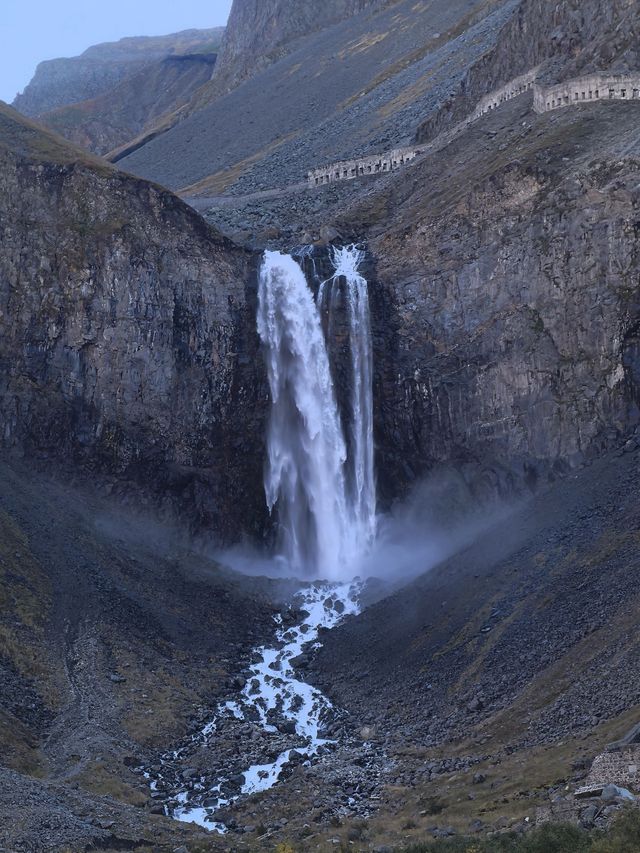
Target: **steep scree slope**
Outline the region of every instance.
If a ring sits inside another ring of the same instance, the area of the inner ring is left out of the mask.
[[[382,150],[412,138],[418,121],[441,105],[471,65],[493,45],[503,23],[516,8],[518,0],[400,1],[389,5],[375,6],[300,39],[289,53],[224,96],[196,112],[167,132],[119,162],[123,168],[176,189],[196,185],[191,191],[214,195],[230,188],[237,193],[303,181],[308,169],[320,163],[366,151]]]
[[[349,620],[327,636],[313,666],[316,683],[351,714],[352,726],[359,728],[395,761],[395,787],[387,790],[380,818],[371,822],[393,837],[400,827],[418,840],[428,827],[451,825],[468,834],[509,824],[528,815],[531,821],[539,805],[548,812],[550,799],[559,801],[579,785],[581,767],[588,769],[594,756],[638,721],[640,700],[636,622],[640,595],[637,568],[640,559],[638,471],[638,438],[630,452],[601,460],[511,513],[506,521],[491,526],[477,542],[396,594]]]
[[[257,72],[291,48],[291,42],[314,31],[346,18],[368,7],[388,5],[393,0],[328,0],[320,6],[312,0],[234,0],[223,41],[221,59],[212,87],[213,91],[219,91],[221,85],[230,88]],[[204,92],[203,96],[208,97],[210,93]]]
[[[379,725],[396,744],[404,740],[423,747],[484,733],[496,736],[501,748],[529,746],[561,739],[573,730],[587,730],[640,704],[636,632],[627,633],[640,598],[640,585],[635,568],[640,558],[638,491],[639,437],[628,452],[605,457],[512,510],[506,519],[490,526],[476,542],[391,597],[366,610],[327,637],[315,665],[319,680],[340,704],[356,713],[361,724]],[[476,696],[481,702],[467,707]]]
[[[522,0],[517,9],[498,34],[494,48],[488,51],[468,72],[459,87],[435,114],[425,117],[418,127],[416,138],[419,142],[425,141],[468,115],[483,95],[539,65],[539,80],[558,82],[593,71],[615,71],[636,70],[638,66],[639,24],[640,2],[636,0],[614,0],[604,3],[600,0],[565,0],[552,4],[542,0]]]
[[[138,71],[147,64],[159,61],[171,55],[207,50],[219,44],[224,28],[214,28],[209,30],[188,30],[166,36],[150,37],[132,37],[92,46],[77,57],[55,59],[41,62],[26,89],[14,99],[13,106],[25,115],[36,117],[56,108],[91,99],[109,90],[127,76]]]
[[[147,138],[178,121],[186,105],[197,90],[211,78],[223,28],[208,30],[191,30],[165,37],[124,39],[119,42],[94,46],[79,57],[42,63],[24,93],[16,98],[14,106],[25,114],[33,116],[71,141],[98,154],[105,154],[135,139],[142,134]]]
[[[210,79],[216,60],[216,53],[188,53],[169,57],[145,66],[139,71],[125,77],[115,88],[92,99],[55,109],[38,116],[39,121],[71,141],[95,153],[105,155],[142,135],[147,137],[179,119],[181,111],[188,103],[195,92]]]

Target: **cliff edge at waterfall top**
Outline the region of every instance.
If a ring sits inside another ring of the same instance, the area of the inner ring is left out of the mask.
[[[640,470],[640,0],[325,0],[245,0],[78,8],[62,0],[51,10],[16,4],[4,14],[0,101],[0,852],[29,853],[136,850],[140,853],[636,853],[640,848]]]

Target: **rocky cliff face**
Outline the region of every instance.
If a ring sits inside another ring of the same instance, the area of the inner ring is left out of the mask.
[[[46,457],[77,464],[106,478],[116,492],[130,481],[189,518],[193,525],[232,538],[248,528],[258,529],[264,514],[261,488],[263,417],[266,401],[255,331],[255,274],[252,257],[223,239],[178,199],[86,156],[28,123],[7,107],[0,114],[0,366],[0,432],[4,446],[22,450],[34,459]]]
[[[23,93],[16,97],[12,105],[23,114],[34,118],[54,109],[94,98],[111,89],[128,76],[137,72],[147,64],[159,61],[171,55],[203,51],[218,46],[224,28],[214,28],[209,30],[189,30],[167,36],[126,38],[116,42],[92,46],[78,57],[54,59],[40,63],[33,78]]]
[[[470,128],[444,150],[369,190],[336,223],[344,238],[369,238],[375,265],[371,272],[376,358],[377,434],[381,488],[389,500],[437,464],[455,464],[479,496],[519,490],[587,461],[623,439],[638,418],[636,347],[637,306],[632,273],[638,264],[634,241],[637,201],[633,178],[635,104],[603,105],[536,118],[525,99],[517,99]],[[243,461],[233,482],[254,490],[255,519],[262,519],[260,488],[262,411],[249,411],[245,388],[265,395],[255,363],[252,294],[243,295],[249,260],[238,275],[222,279],[222,329],[221,384],[207,389],[204,404],[183,405],[183,396],[202,393],[196,381],[182,384],[181,350],[142,348],[143,381],[154,411],[172,410],[160,420],[163,444],[142,414],[137,389],[121,399],[112,389],[129,338],[112,337],[109,324],[120,325],[118,313],[95,333],[89,323],[87,345],[49,342],[42,375],[75,352],[75,378],[60,385],[71,403],[75,386],[89,411],[89,450],[107,469],[156,481],[151,468],[168,458],[157,489],[186,488],[200,521],[206,514],[199,486],[214,490],[226,454],[234,446],[233,423],[248,417],[240,436],[256,451],[252,462]],[[575,45],[569,22],[595,27],[592,9],[566,1],[545,18],[534,0],[517,4],[498,4],[504,27],[520,42],[557,30],[562,44]],[[209,342],[219,337],[218,326],[201,325],[198,296],[183,291],[170,321],[179,341],[189,339],[189,375],[200,381],[215,362]],[[620,62],[631,54],[627,34],[614,36],[634,4],[628,0],[615,0],[601,31],[583,37],[583,51],[558,49],[555,59],[563,63],[583,61],[615,43]],[[491,52],[491,81],[521,70],[540,54],[508,55],[503,31]],[[104,221],[110,247],[129,233],[120,213],[92,202],[80,222]],[[480,11],[469,19],[452,3],[438,12],[465,40]],[[93,317],[111,310],[104,281],[94,303],[89,283],[79,291]],[[150,280],[155,288],[158,257],[136,233],[131,257],[151,258]],[[405,13],[406,32],[415,33],[409,8],[403,3],[375,15],[382,32],[387,13]],[[261,76],[274,84],[289,76],[291,56]],[[129,420],[126,435],[105,433],[103,423],[119,424],[121,402]],[[158,296],[162,338],[174,291]],[[69,178],[69,195],[80,211],[80,195],[95,196]],[[6,195],[27,208],[27,198],[14,180]],[[224,99],[230,109],[254,81],[249,81]],[[6,416],[8,440],[13,440],[18,404]],[[81,226],[95,240],[96,231],[86,223],[77,227],[77,252],[82,253]],[[358,33],[353,17],[345,21],[345,44]],[[15,328],[42,328],[29,314]],[[123,259],[117,280],[134,281]],[[185,219],[194,234],[202,233],[200,219]],[[305,210],[290,205],[289,215],[300,222]],[[117,187],[148,187],[121,177]],[[459,43],[447,40],[441,64]],[[176,257],[182,245],[176,236],[168,257]],[[168,133],[159,156],[167,164]],[[51,210],[51,224],[39,230],[59,230]],[[83,455],[78,433],[72,453]],[[397,38],[399,57],[410,46]],[[181,131],[188,136],[196,126],[185,122]],[[171,260],[171,277],[178,276],[179,264]],[[132,194],[134,209],[143,210],[138,195]],[[161,244],[160,231],[154,231],[153,246]],[[198,266],[197,288],[205,286]],[[221,511],[214,526],[225,526]],[[29,257],[42,254],[35,243]],[[96,360],[100,381],[92,378]],[[93,281],[90,265],[83,274]],[[136,374],[127,379],[135,390]]]
[[[391,0],[329,0],[320,7],[311,0],[234,0],[223,42],[221,60],[216,73],[217,83],[230,88],[258,71],[288,51],[291,43],[300,37],[357,13],[368,7],[388,5]]]
[[[640,320],[637,280],[638,256],[637,227],[639,205],[634,148],[637,107],[602,105],[602,110],[561,110],[556,117],[523,117],[522,106],[514,102],[439,154],[416,167],[351,213],[353,233],[369,230],[377,263],[374,303],[381,482],[388,494],[441,463],[454,463],[480,497],[530,486],[597,457],[605,448],[620,445],[639,420],[638,324]],[[391,213],[395,226],[388,230]]]

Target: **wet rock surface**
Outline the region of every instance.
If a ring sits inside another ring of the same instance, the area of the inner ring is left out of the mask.
[[[482,501],[517,491],[525,494],[627,440],[633,448],[638,415],[635,329],[637,305],[628,271],[635,268],[635,225],[638,201],[634,180],[637,153],[636,104],[569,110],[554,116],[535,117],[526,96],[504,106],[449,145],[392,177],[350,182],[266,199],[226,200],[208,208],[205,215],[225,232],[254,246],[291,246],[308,242],[365,240],[369,253],[368,279],[373,321],[378,482],[384,502],[391,501],[435,467],[454,465],[470,498]]]
[[[197,729],[177,748],[165,753],[151,766],[138,768],[138,772],[149,782],[153,806],[162,804],[167,815],[184,822],[191,822],[219,832],[243,830],[234,816],[236,805],[247,807],[247,799],[258,793],[271,790],[291,777],[297,768],[310,768],[320,761],[332,768],[331,756],[335,752],[350,756],[364,772],[353,772],[346,783],[341,772],[337,775],[344,783],[339,806],[346,806],[345,814],[363,814],[370,806],[367,795],[379,785],[372,780],[381,773],[370,743],[364,746],[355,739],[343,714],[301,678],[295,670],[302,655],[318,648],[322,637],[348,616],[357,613],[364,588],[361,582],[340,584],[317,582],[299,590],[288,609],[275,617],[275,634],[272,643],[254,650],[252,661],[234,683],[243,682],[242,692],[231,695],[199,720]],[[336,808],[335,795],[324,800],[325,808]],[[365,769],[369,784],[364,785]]]

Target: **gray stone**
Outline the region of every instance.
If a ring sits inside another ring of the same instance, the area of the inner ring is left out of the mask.
[[[634,795],[627,789],[613,784],[609,784],[604,787],[601,795],[601,799],[606,802],[612,802],[618,800],[627,800],[631,801],[635,800]]]
[[[580,818],[581,822],[584,826],[588,828],[592,826],[599,811],[598,807],[594,805],[591,805],[586,808],[580,813]]]

